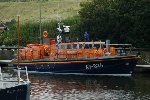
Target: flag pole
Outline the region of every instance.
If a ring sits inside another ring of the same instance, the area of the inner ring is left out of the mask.
[[[17,55],[18,59],[18,66],[19,68],[19,64],[20,56],[19,58],[20,52],[19,53],[20,45],[20,15],[18,15],[18,27],[17,25],[18,31],[18,57]]]

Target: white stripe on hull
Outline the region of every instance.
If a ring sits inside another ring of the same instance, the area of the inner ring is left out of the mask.
[[[93,76],[91,75],[96,76],[123,76],[128,77],[132,75],[130,74],[94,74],[80,73],[60,73],[48,72],[44,72],[32,71],[28,71],[28,73],[35,74],[35,73],[46,74],[50,74],[63,75],[89,75]],[[27,71],[23,70],[20,70],[20,72],[24,73]],[[18,70],[14,69],[15,72],[18,72],[16,71]]]

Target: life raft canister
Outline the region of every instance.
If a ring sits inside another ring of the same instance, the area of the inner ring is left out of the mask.
[[[48,38],[48,32],[46,31],[43,32],[43,37],[46,38]]]
[[[106,53],[108,52],[108,49],[106,48],[104,48],[103,52]]]

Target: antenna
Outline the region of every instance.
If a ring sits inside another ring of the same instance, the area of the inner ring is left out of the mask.
[[[40,3],[40,25],[39,29],[40,33],[40,43],[44,42],[42,40],[42,36],[41,23],[41,0],[39,1]]]
[[[19,53],[20,45],[20,15],[18,15],[18,24],[17,29],[18,27],[18,55],[17,53],[18,57],[17,55],[18,59],[18,66],[19,68],[19,64],[20,56],[19,58],[20,52]]]

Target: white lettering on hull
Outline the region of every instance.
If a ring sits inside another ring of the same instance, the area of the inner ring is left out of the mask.
[[[86,65],[86,68],[87,70],[92,69],[97,69],[105,67],[102,65],[104,64],[99,63],[97,64]]]

